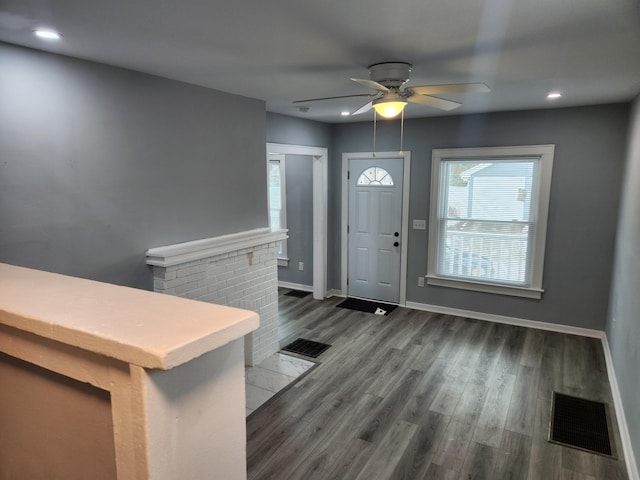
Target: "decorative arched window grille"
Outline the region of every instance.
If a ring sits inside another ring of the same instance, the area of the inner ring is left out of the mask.
[[[380,167],[370,167],[365,170],[359,177],[356,184],[358,186],[393,186],[394,184],[393,178],[391,176],[386,170]]]

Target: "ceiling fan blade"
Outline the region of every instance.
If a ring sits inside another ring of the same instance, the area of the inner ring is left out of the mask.
[[[492,91],[488,86],[483,83],[465,83],[463,84],[453,84],[433,85],[429,85],[410,87],[406,89],[418,94],[424,95],[439,94],[471,93],[484,93]]]
[[[352,116],[354,115],[358,115],[366,112],[370,110],[373,106],[372,100],[366,104],[362,106],[361,107],[350,114]]]
[[[461,103],[443,99],[437,97],[424,95],[412,95],[406,98],[410,102],[428,106],[436,108],[447,111],[452,110],[462,105]]]
[[[300,103],[304,103],[318,101],[338,99],[357,97],[372,97],[376,95],[374,94],[356,94],[352,95],[337,96],[317,98],[298,100],[291,102],[295,104]]]
[[[373,89],[380,91],[385,93],[390,91],[388,88],[381,84],[372,80],[365,79],[351,78],[351,80]]]

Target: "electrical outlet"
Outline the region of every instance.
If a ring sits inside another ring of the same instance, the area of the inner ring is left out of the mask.
[[[298,267],[299,271],[303,271],[304,269],[304,264],[303,262],[299,262]]]
[[[424,280],[426,279],[422,276],[419,276],[418,279],[418,286],[420,287],[424,287],[425,285]]]

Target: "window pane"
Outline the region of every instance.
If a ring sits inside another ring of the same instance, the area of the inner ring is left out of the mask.
[[[356,185],[359,186],[393,186],[394,184],[393,178],[391,176],[385,169],[378,167],[370,167],[363,172],[358,178]]]
[[[438,275],[526,286],[530,283],[530,244],[533,234],[537,190],[534,188],[538,165],[538,159],[521,159],[443,160],[440,190],[439,226]]]
[[[280,166],[279,162],[269,162],[269,184],[270,206],[272,212],[281,210],[282,201],[281,198],[281,185]]]
[[[480,162],[463,160],[445,161],[443,170],[445,187],[441,189],[444,195],[445,215],[449,217],[507,221],[532,221],[531,212],[535,211],[532,201],[535,168],[537,163],[536,158],[527,160],[498,160],[491,162]]]
[[[532,226],[526,223],[508,223],[461,221],[449,221],[444,221],[443,235],[442,240],[444,247],[439,258],[439,266],[438,270],[441,275],[462,277],[477,280],[524,285],[528,283],[529,234]]]
[[[270,217],[270,226],[272,230],[280,230],[286,228],[286,215],[284,210],[286,201],[285,197],[283,171],[284,165],[280,160],[269,160],[268,167],[268,186]],[[286,244],[284,240],[278,243],[278,250],[277,254],[279,258],[286,257]]]
[[[271,209],[270,216],[271,214],[271,226],[272,230],[278,230],[282,229],[280,214],[280,210],[278,209]]]

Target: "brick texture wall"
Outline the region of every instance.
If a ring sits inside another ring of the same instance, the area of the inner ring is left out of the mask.
[[[167,267],[153,266],[155,291],[197,300],[255,311],[260,315],[260,327],[245,337],[245,364],[254,365],[279,350],[278,332],[277,251],[278,241],[262,244]]]

